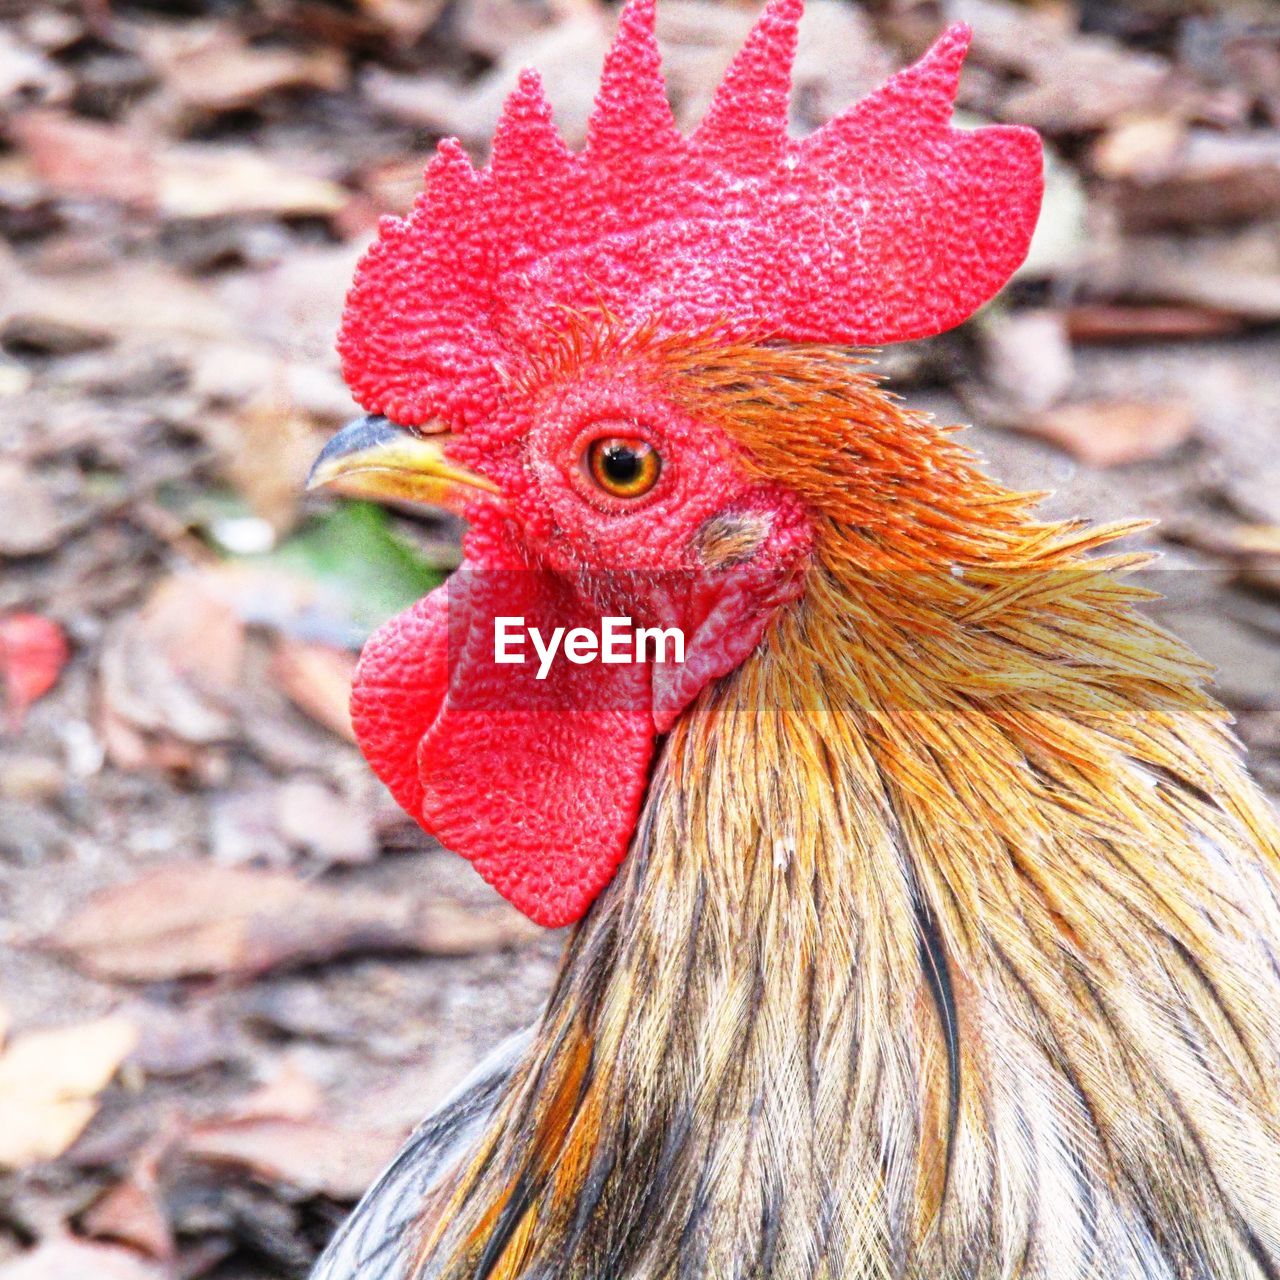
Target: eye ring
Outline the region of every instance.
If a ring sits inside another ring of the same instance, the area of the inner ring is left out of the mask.
[[[618,435],[607,435],[596,438],[589,443],[583,456],[584,472],[595,486],[612,497],[626,499],[638,498],[650,492],[657,482],[662,470],[662,458],[648,441],[638,437]]]

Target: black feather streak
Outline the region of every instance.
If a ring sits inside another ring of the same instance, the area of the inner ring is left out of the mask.
[[[946,1197],[950,1178],[954,1141],[958,1122],[961,1084],[961,1067],[958,1016],[950,968],[937,923],[928,907],[915,895],[914,910],[919,932],[921,964],[943,1033],[948,1065],[948,1104],[947,1137],[942,1198]]]

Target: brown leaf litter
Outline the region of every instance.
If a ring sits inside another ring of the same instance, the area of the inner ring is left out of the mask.
[[[301,880],[291,873],[197,863],[167,863],[133,881],[95,894],[37,942],[41,948],[62,954],[89,973],[102,978],[144,982],[213,975],[248,978],[278,969],[327,961],[343,955],[373,951],[407,951],[430,955],[467,955],[511,946],[529,938],[534,927],[503,904],[469,908],[421,897],[401,897]]]

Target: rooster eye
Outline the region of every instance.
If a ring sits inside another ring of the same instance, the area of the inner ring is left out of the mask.
[[[587,472],[594,483],[605,492],[615,497],[634,498],[649,492],[657,482],[662,466],[660,455],[645,440],[629,437],[610,436],[597,438],[588,447],[585,459]]]

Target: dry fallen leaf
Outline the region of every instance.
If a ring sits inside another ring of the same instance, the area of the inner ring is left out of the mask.
[[[102,728],[110,756],[122,768],[187,766],[192,747],[224,741],[234,733],[234,721],[229,709],[239,688],[244,652],[244,628],[236,613],[213,589],[212,579],[190,572],[161,581],[139,613],[122,620],[108,635],[100,662]]]
[[[30,160],[37,178],[57,195],[101,199],[143,209],[154,204],[156,177],[154,142],[120,127],[71,116],[59,111],[41,108],[17,113],[8,125],[15,141]]]
[[[380,110],[412,126],[455,134],[478,150],[487,149],[508,94],[515,88],[522,67],[537,66],[562,137],[573,147],[582,145],[595,96],[594,82],[580,73],[583,66],[599,66],[608,45],[608,33],[599,11],[579,14],[537,32],[509,48],[501,59],[461,92],[449,77],[420,73],[398,74],[373,65],[362,73],[361,84],[364,96]]]
[[[477,908],[305,882],[290,873],[192,863],[166,865],[130,883],[98,893],[37,943],[42,948],[64,954],[84,970],[101,977],[140,981],[158,981],[201,975],[255,975],[283,967],[323,961],[344,954],[374,950],[405,950],[428,954],[461,955],[494,950],[528,939],[534,928],[505,904]]]
[[[1121,117],[1092,147],[1089,158],[1095,173],[1112,180],[1134,179],[1160,173],[1170,164],[1186,134],[1186,126],[1179,114],[1171,112],[1150,114],[1134,114]]]
[[[392,1157],[407,1134],[390,1127],[382,1129],[362,1125],[358,1132],[325,1116],[325,1095],[314,1080],[292,1060],[287,1060],[268,1083],[223,1114],[197,1124],[187,1134],[182,1147],[187,1158],[242,1169],[267,1182],[285,1185],[305,1195],[325,1194],[335,1199],[356,1199]]]
[[[98,1240],[107,1240],[127,1245],[154,1259],[165,1260],[173,1256],[175,1243],[162,1198],[153,1173],[143,1172],[134,1175],[113,1187],[90,1207],[79,1224],[84,1233]]]
[[[306,477],[317,451],[311,420],[293,404],[284,386],[277,386],[248,400],[228,416],[228,430],[222,433],[219,450],[222,470],[256,515],[268,521],[278,536],[294,526],[305,489]]]
[[[339,185],[294,163],[246,146],[205,143],[168,144],[134,130],[73,117],[54,110],[38,109],[20,113],[10,127],[36,175],[55,195],[101,199],[175,219],[202,220],[236,216],[328,216],[342,211],[350,195]]]
[[[1169,305],[1128,306],[1103,303],[1081,303],[1068,308],[1066,315],[1067,329],[1071,341],[1085,343],[1134,342],[1211,337],[1237,332],[1244,326],[1238,316],[1208,307]]]
[[[407,46],[418,40],[435,21],[444,7],[444,0],[356,0],[358,10],[391,33],[397,41]]]
[[[201,1124],[192,1130],[185,1145],[186,1155],[206,1162],[243,1169],[268,1182],[281,1183],[305,1195],[324,1194],[336,1200],[354,1200],[362,1194],[395,1154],[406,1135],[397,1131],[371,1130],[363,1125],[358,1132],[323,1120],[298,1120],[281,1117],[266,1117]]]
[[[1280,526],[1269,524],[1252,524],[1241,526],[1235,530],[1232,548],[1242,555],[1249,557],[1255,556],[1269,558],[1280,557]]]
[[[349,704],[356,659],[352,653],[315,644],[306,644],[282,638],[276,648],[272,664],[272,671],[279,686],[302,711],[332,732],[351,741],[355,740],[350,718]]]
[[[217,113],[244,108],[281,89],[305,88],[339,91],[346,81],[346,62],[337,49],[323,48],[307,53],[284,47],[262,47],[249,44],[238,31],[224,23],[194,23],[151,26],[140,35],[143,54],[163,77],[166,89],[188,107],[201,111]]]
[[[58,1157],[73,1144],[97,1112],[96,1096],[105,1088],[137,1043],[137,1029],[127,1018],[110,1017],[57,1029],[34,1031],[15,1037],[0,1057],[0,1167],[18,1169]]]
[[[238,322],[232,313],[219,304],[211,290],[165,265],[129,260],[104,269],[52,275],[16,272],[7,278],[0,302],[0,329],[6,342],[15,341],[59,354],[86,350],[132,338],[183,346],[190,342],[209,344],[229,337]]]
[[[271,1080],[221,1114],[204,1120],[188,1129],[181,1146],[186,1159],[243,1170],[265,1182],[283,1185],[306,1196],[324,1194],[335,1199],[356,1199],[394,1154],[407,1134],[391,1125],[385,1127],[339,1123],[325,1113],[326,1097],[316,1082],[295,1062],[287,1058]]]
[[[54,550],[68,533],[71,523],[60,514],[57,503],[38,475],[13,459],[0,459],[0,509],[5,515],[0,527],[0,557],[21,557],[45,553]],[[5,325],[5,337],[9,335],[9,327]]]
[[[367,807],[355,804],[318,782],[306,779],[293,779],[283,784],[277,793],[276,813],[280,834],[291,844],[327,863],[359,864],[372,861],[378,854],[372,814]]]
[[[470,0],[466,4],[455,7],[450,13],[449,24],[456,32],[459,42],[470,52],[495,60],[502,58],[512,46],[526,40],[558,18],[562,19],[575,5],[580,7],[580,0],[548,7],[530,5],[524,0]],[[372,9],[382,2],[375,1],[362,7]]]
[[[243,1099],[219,1119],[223,1121],[290,1120],[300,1121],[313,1119],[321,1113],[325,1102],[324,1093],[316,1081],[291,1058],[286,1058],[272,1077],[260,1088]]]
[[[1191,406],[1179,401],[1101,400],[1067,404],[1045,411],[1024,423],[1022,429],[1050,441],[1086,465],[1103,468],[1156,458],[1184,443],[1192,435],[1196,417]]]
[[[1280,318],[1280,220],[1250,222],[1227,228],[1175,234],[1130,235],[1102,242],[1081,273],[1081,283],[1093,296],[1140,301],[1186,304],[1222,311],[1254,322],[1273,323]]]
[[[280,217],[323,216],[339,213],[349,201],[349,194],[335,183],[249,147],[193,143],[175,146],[158,157],[156,201],[159,212],[169,218],[198,220],[259,215]]]
[[[1028,309],[989,316],[980,329],[984,372],[988,384],[1001,405],[1020,415],[1043,412],[1066,394],[1074,376],[1073,355],[1061,313],[1046,309]]]
[[[1280,133],[1266,130],[1248,134],[1224,134],[1217,130],[1204,129],[1193,132],[1164,158],[1116,186],[1116,206],[1124,227],[1137,231],[1214,223],[1232,223],[1273,215],[1280,203]]]
[[[57,623],[35,614],[14,613],[0,617],[0,685],[10,726],[16,729],[31,706],[53,688],[69,657],[69,647],[64,633]]]
[[[91,1244],[71,1239],[46,1242],[28,1253],[0,1267],[0,1280],[169,1280],[166,1269],[145,1261],[128,1250]]]
[[[947,9],[951,21],[966,21],[974,28],[973,63],[1017,74],[1022,79],[1003,97],[1002,116],[1052,132],[1077,132],[1106,127],[1121,116],[1178,108],[1189,95],[1166,58],[1135,51],[1108,37],[1074,32],[1065,7],[1015,5],[996,0],[953,0]]]

